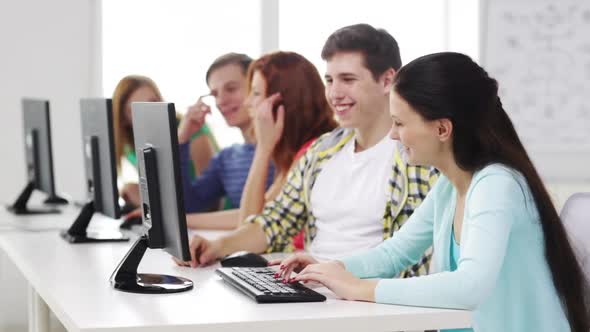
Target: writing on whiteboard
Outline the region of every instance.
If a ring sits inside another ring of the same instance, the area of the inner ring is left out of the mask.
[[[491,75],[499,81],[500,93],[505,109],[510,115],[524,143],[529,149],[548,152],[555,151],[588,151],[590,147],[590,1],[570,1],[557,2],[531,1],[489,1],[487,16],[486,43],[484,50],[485,65]]]

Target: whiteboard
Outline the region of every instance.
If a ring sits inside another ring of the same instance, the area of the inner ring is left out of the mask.
[[[590,101],[590,0],[488,0],[481,3],[481,64],[499,83],[499,93],[505,109],[510,116],[522,140],[538,168],[543,169],[542,175],[552,178],[590,178]],[[570,169],[564,163],[583,163]]]

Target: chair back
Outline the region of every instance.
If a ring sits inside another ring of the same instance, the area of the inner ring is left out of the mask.
[[[590,192],[586,193],[576,193],[569,197],[565,203],[561,212],[560,217],[568,234],[577,257],[587,278],[590,280]]]

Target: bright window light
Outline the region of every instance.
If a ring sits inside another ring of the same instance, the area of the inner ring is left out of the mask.
[[[103,92],[105,96],[111,96],[118,81],[123,77],[130,74],[140,74],[152,78],[159,87],[166,101],[174,102],[178,112],[185,113],[187,108],[196,102],[198,97],[209,92],[205,80],[205,74],[208,67],[216,57],[228,52],[240,52],[255,57],[260,56],[260,1],[225,0],[207,1],[172,0],[128,0],[122,1],[104,0],[102,9],[103,61]],[[243,141],[239,129],[229,128],[212,104],[214,111],[208,122],[221,146],[226,146]]]
[[[260,56],[262,33],[272,36],[274,31],[261,31],[261,6],[277,0],[227,0],[205,1],[181,0],[102,0],[103,70],[103,91],[105,96],[111,96],[118,81],[125,75],[140,74],[151,77],[158,85],[165,99],[175,103],[177,111],[182,113],[202,95],[209,92],[204,78],[207,67],[217,56],[232,51],[245,53],[255,58]],[[281,50],[298,52],[315,64],[322,77],[325,71],[325,63],[320,56],[322,47],[328,36],[338,28],[357,23],[368,23],[376,27],[385,29],[397,39],[404,64],[424,54],[449,50],[466,53],[477,61],[479,55],[478,44],[479,1],[449,0],[320,0],[279,0],[279,46]],[[243,141],[239,130],[228,127],[219,113],[212,104],[214,111],[208,122],[222,148]],[[271,22],[267,29],[273,29]]]
[[[293,50],[303,55],[315,64],[322,76],[325,71],[325,64],[320,55],[324,43],[330,34],[341,27],[358,23],[367,23],[377,28],[385,28],[398,42],[403,63],[428,53],[443,51],[445,46],[444,13],[444,1],[365,0],[361,1],[355,0],[280,0],[280,48],[286,50]]]

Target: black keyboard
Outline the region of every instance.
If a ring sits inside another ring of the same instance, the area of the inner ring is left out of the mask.
[[[290,283],[286,284],[282,283],[282,279],[275,279],[273,275],[277,272],[271,268],[267,267],[248,268],[244,267],[234,267],[232,268],[219,268],[215,271],[227,282],[254,299],[259,303],[307,302],[321,302],[326,300],[325,296],[318,293],[299,283]]]

